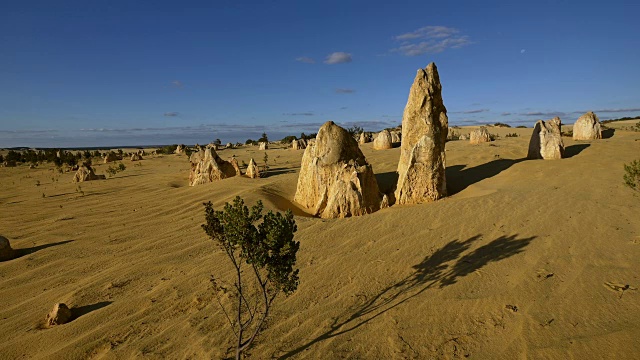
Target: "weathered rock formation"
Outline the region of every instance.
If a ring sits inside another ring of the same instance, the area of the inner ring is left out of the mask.
[[[397,144],[401,142],[401,133],[397,131],[390,131],[391,139],[392,144]]]
[[[436,200],[447,195],[445,171],[445,145],[448,132],[448,119],[441,93],[441,85],[435,63],[431,63],[425,68],[418,71],[413,83],[403,115],[402,126],[402,139],[400,159],[398,167],[399,176],[395,193],[396,203],[401,204],[413,204]]]
[[[177,154],[183,154],[184,152],[184,147],[182,145],[178,145],[175,150],[174,153]]]
[[[46,317],[45,322],[45,327],[51,327],[57,325],[65,324],[71,320],[72,314],[71,310],[68,308],[66,304],[62,303],[57,303],[52,310]]]
[[[304,139],[300,139],[298,140],[293,140],[291,144],[292,149],[297,150],[301,150],[306,148],[306,142]]]
[[[461,140],[468,140],[468,135],[462,134],[460,134],[458,139]]]
[[[587,112],[585,115],[580,116],[573,126],[573,140],[585,140],[602,139],[601,125],[599,119],[595,113],[591,112]]]
[[[104,163],[107,163],[117,161],[122,159],[115,153],[116,152],[111,151],[104,155]]]
[[[478,144],[491,141],[491,137],[486,127],[485,126],[481,126],[477,129],[471,132],[469,138],[470,144]]]
[[[564,152],[564,146],[561,134],[561,122],[560,118],[556,117],[546,122],[541,120],[536,122],[529,144],[527,159],[562,159]]]
[[[260,176],[260,172],[253,158],[251,158],[248,166],[246,171],[246,175],[250,178],[259,178]]]
[[[4,261],[12,259],[14,256],[14,251],[11,247],[9,240],[3,236],[0,236],[0,261]]]
[[[242,174],[241,170],[240,170],[238,162],[236,158],[234,157],[233,157],[229,159],[229,162],[234,169],[236,173],[236,176],[241,176]]]
[[[78,168],[77,172],[76,172],[72,181],[73,183],[80,182],[96,180],[106,179],[106,175],[96,175],[91,167],[86,165],[83,165]]]
[[[225,147],[227,149],[232,149],[234,147],[232,143],[227,143]]]
[[[371,137],[367,134],[363,132],[360,135],[359,140],[359,144],[364,144],[370,142],[371,142]]]
[[[259,142],[259,150],[267,150],[268,148],[268,143],[266,142]]]
[[[139,153],[135,153],[131,155],[130,161],[138,161],[143,160],[142,155],[139,154]]]
[[[194,152],[190,157],[191,169],[189,177],[189,185],[192,186],[203,184],[231,177],[236,176],[236,171],[230,162],[222,160],[217,154],[215,150],[211,148],[206,149],[198,152]]]
[[[391,149],[392,147],[392,138],[391,133],[387,130],[383,130],[376,136],[373,142],[373,148],[374,150],[378,150]]]
[[[311,142],[307,147],[303,157],[294,201],[311,210],[313,214],[326,218],[337,218],[362,215],[379,210],[381,199],[376,179],[371,165],[367,163],[366,159],[360,150],[356,141],[347,131],[329,120],[319,130],[315,142]]]

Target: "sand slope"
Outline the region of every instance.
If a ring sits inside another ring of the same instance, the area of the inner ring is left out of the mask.
[[[301,358],[566,359],[637,359],[640,349],[640,294],[638,290],[614,291],[607,282],[640,288],[640,195],[622,185],[623,164],[640,157],[640,133],[617,130],[611,138],[581,143],[564,137],[569,158],[557,161],[525,160],[531,129],[489,129],[503,136],[497,141],[476,146],[460,140],[447,143],[447,180],[451,196],[439,202],[414,206],[395,206],[364,217],[335,220],[314,219],[292,204],[302,152],[286,149],[268,149],[273,176],[261,179],[233,178],[203,186],[187,187],[188,163],[186,156],[146,157],[138,167],[126,160],[127,170],[105,181],[71,184],[72,173],[56,174],[49,168],[0,168],[0,233],[10,239],[22,257],[0,263],[0,358],[94,359],[149,358],[225,358],[231,339],[227,323],[213,298],[209,276],[228,274],[225,259],[199,227],[204,220],[202,202],[211,201],[218,207],[240,194],[250,204],[262,198],[267,209],[282,210],[293,206],[298,225],[300,284],[297,292],[277,305],[270,326],[251,351],[253,358]],[[374,152],[370,143],[362,146],[384,190],[395,183],[399,148]],[[73,308],[77,317],[73,322],[44,331],[38,327],[54,303],[63,301]],[[219,151],[223,159],[235,154],[241,164],[253,156],[260,165],[263,153],[251,147]],[[504,138],[505,133],[519,132],[520,138]],[[107,165],[98,165],[95,173],[102,174]]]

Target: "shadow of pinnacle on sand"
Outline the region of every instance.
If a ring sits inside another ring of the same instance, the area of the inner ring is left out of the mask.
[[[590,146],[590,144],[587,144],[583,143],[581,144],[577,144],[571,145],[566,147],[564,151],[564,158],[570,158],[579,154],[584,150]]]
[[[536,237],[520,238],[516,235],[508,236],[502,236],[464,255],[473,243],[481,239],[481,235],[476,235],[464,241],[454,240],[435,251],[418,264],[411,268],[415,271],[405,278],[385,288],[372,297],[353,307],[344,314],[334,318],[327,331],[304,344],[279,356],[280,359],[286,359],[298,354],[316,343],[336,337],[354,330],[396,307],[432,288],[441,288],[455,284],[459,278],[463,277],[479,269],[492,262],[496,262],[520,253]]]
[[[111,304],[113,302],[111,301],[104,301],[93,304],[76,307],[71,308],[71,310],[72,316],[70,321],[73,321],[80,317],[85,315],[91,312],[98,310],[107,306]]]
[[[55,246],[61,245],[72,242],[75,240],[67,240],[63,241],[40,245],[29,248],[14,249],[13,252],[14,256],[9,260],[5,260],[5,261],[9,261],[28,255],[36,252],[40,250]]]
[[[473,167],[468,168],[464,165],[456,165],[446,167],[447,190],[449,196],[457,193],[465,189],[469,186],[483,180],[497,175],[515,164],[527,160],[524,158],[520,159],[498,159]]]

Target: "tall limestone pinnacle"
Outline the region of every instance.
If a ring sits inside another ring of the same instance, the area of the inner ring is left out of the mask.
[[[426,68],[418,70],[409,94],[402,121],[402,136],[401,153],[397,171],[399,176],[395,194],[397,204],[414,204],[436,200],[447,195],[445,172],[445,144],[448,131],[448,119],[441,93],[442,88],[435,63],[430,63]]]

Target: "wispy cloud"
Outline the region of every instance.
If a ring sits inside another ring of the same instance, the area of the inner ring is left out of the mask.
[[[335,92],[339,94],[350,94],[355,93],[355,91],[354,89],[344,88],[338,88],[334,90],[336,91]]]
[[[511,112],[505,112],[501,113],[501,116],[508,116],[512,114]]]
[[[303,56],[301,57],[297,57],[295,60],[295,61],[304,63],[313,64],[315,63],[315,60],[312,58]]]
[[[179,116],[179,113],[177,112],[168,112],[164,113],[164,116],[169,117],[175,117]]]
[[[459,111],[452,111],[449,113],[457,114],[455,113],[464,114],[474,114],[479,113],[488,112],[491,110],[489,109],[471,109],[473,110]]]
[[[179,80],[175,80],[171,82],[172,86],[175,87],[179,88],[183,88],[184,84]]]
[[[458,29],[442,26],[426,26],[409,33],[398,35],[394,39],[401,42],[400,46],[391,50],[393,52],[398,52],[408,56],[416,56],[428,53],[439,53],[449,48],[456,49],[468,45],[472,43],[467,35],[460,34]]]
[[[341,109],[339,110],[345,110],[349,108],[345,106],[344,106],[339,108]]]
[[[558,111],[551,111],[547,112],[531,112],[519,113],[518,115],[524,116],[535,117],[562,117],[567,115],[567,113]]]
[[[352,56],[350,53],[342,52],[335,52],[333,53],[328,55],[325,60],[324,63],[329,64],[333,64],[348,63],[352,61]]]
[[[312,116],[316,115],[312,112],[303,112],[301,113],[284,113],[281,115],[286,116]]]
[[[636,112],[640,111],[640,108],[620,108],[616,109],[605,109],[589,110],[594,112],[595,113],[611,113],[632,112]],[[585,113],[588,111],[586,110],[582,110],[578,111],[574,111],[573,113]]]

